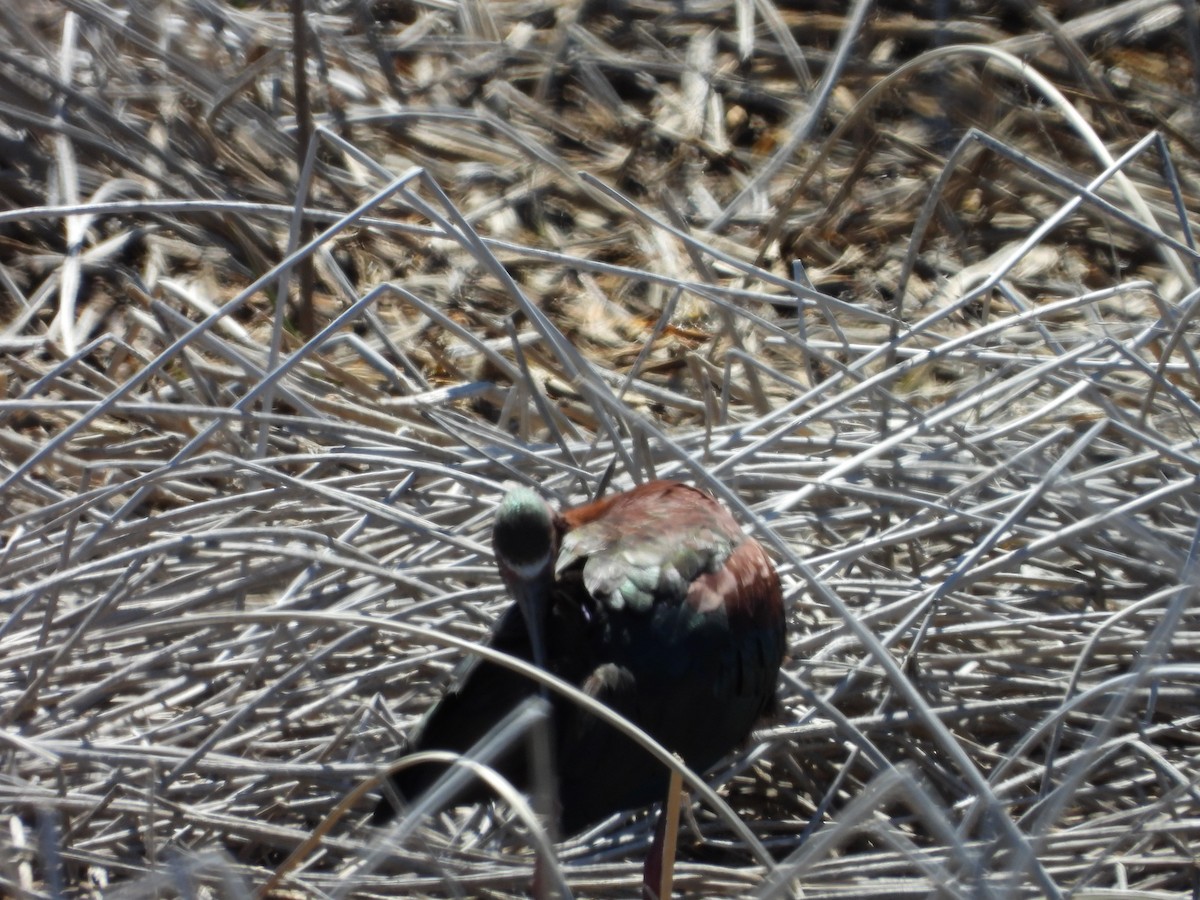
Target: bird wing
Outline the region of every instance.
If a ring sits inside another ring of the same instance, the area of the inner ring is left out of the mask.
[[[706,494],[676,483],[657,483],[618,497],[607,507],[564,512],[568,527],[557,563],[559,604],[575,603],[587,609],[589,647],[595,665],[582,683],[586,692],[652,734],[669,750],[679,753],[692,768],[703,772],[744,739],[773,697],[775,681],[784,650],[782,598],[778,578],[760,544],[745,537],[730,515]],[[617,730],[580,710],[559,711],[563,721],[560,744],[564,831],[570,833],[612,813],[662,799],[667,783],[667,769]]]
[[[734,520],[710,496],[694,488],[674,482],[652,482],[632,491],[584,508],[563,513],[569,528],[562,540],[556,566],[558,576],[582,562],[582,582],[590,599],[618,610],[626,606],[645,613],[656,603],[678,604],[684,600],[691,584],[700,576],[719,571],[735,548],[746,539]]]
[[[766,616],[744,615],[734,603],[707,610],[680,603],[658,605],[647,615],[629,607],[598,607],[592,626],[594,656],[602,660],[581,684],[585,692],[655,737],[669,751],[679,754],[692,769],[703,774],[747,737],[757,719],[772,705],[779,666],[785,650],[781,616],[777,624]],[[624,734],[582,710],[564,703],[557,708],[560,724],[560,780],[563,833],[573,833],[619,811],[640,807],[664,798],[668,782],[668,769]],[[730,555],[727,565],[736,569],[763,550],[754,542],[745,542]],[[693,590],[712,591],[712,583],[697,589],[700,579],[692,583]]]

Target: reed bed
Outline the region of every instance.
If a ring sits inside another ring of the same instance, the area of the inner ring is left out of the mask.
[[[504,481],[533,483],[564,504],[655,477],[685,478],[720,495],[779,563],[789,610],[789,651],[775,715],[710,778],[725,803],[696,802],[680,835],[676,890],[683,896],[1175,897],[1200,894],[1200,633],[1196,597],[1200,370],[1197,354],[1200,25],[1194,2],[959,4],[943,19],[933,5],[736,2],[308,2],[303,41],[287,6],[197,0],[32,0],[0,7],[0,813],[0,894],[17,897],[520,896],[528,894],[536,837],[507,804],[404,817],[392,831],[368,827],[369,785],[505,605],[487,537]],[[557,846],[557,864],[573,897],[635,896],[653,819],[640,812]]]

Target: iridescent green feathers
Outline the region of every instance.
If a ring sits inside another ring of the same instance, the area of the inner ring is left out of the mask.
[[[686,523],[670,520],[664,513],[652,512],[647,519],[635,523],[594,521],[570,532],[564,539],[555,568],[559,575],[578,561],[583,560],[583,585],[591,597],[617,610],[625,606],[645,612],[656,602],[680,602],[686,597],[689,586],[700,575],[717,571],[723,566],[741,537],[741,533],[730,535],[705,523],[689,527]]]
[[[716,501],[701,491],[676,482],[651,482],[626,493],[563,513],[570,530],[564,538],[555,569],[559,575],[582,560],[584,587],[592,598],[615,609],[626,607],[645,612],[655,603],[676,604],[686,599],[696,579],[720,571],[736,548],[747,540],[735,521]]]

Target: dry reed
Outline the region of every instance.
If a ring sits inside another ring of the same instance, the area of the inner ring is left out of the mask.
[[[26,0],[0,9],[0,668],[0,894],[33,897],[251,896],[356,785],[377,774],[504,603],[486,537],[503,480],[533,482],[564,503],[655,476],[688,478],[721,495],[780,562],[792,615],[779,713],[713,778],[743,831],[707,801],[681,833],[675,887],[686,896],[1177,896],[1200,893],[1200,625],[1196,611],[1200,257],[1196,252],[1199,32],[1195,2],[963,3],[944,21],[903,4],[582,3],[309,0],[307,24],[312,156],[298,160],[291,20],[282,7],[199,0]],[[367,800],[353,805],[276,889],[280,896],[513,896],[527,892],[533,851],[507,805],[403,820],[404,839],[366,827]],[[651,828],[643,814],[558,846],[566,883],[574,896],[633,896]]]

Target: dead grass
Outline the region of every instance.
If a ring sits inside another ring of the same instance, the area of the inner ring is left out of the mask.
[[[609,3],[310,2],[308,86],[315,132],[309,168],[297,164],[291,20],[282,6],[29,0],[0,7],[0,536],[0,894],[37,897],[250,896],[353,788],[379,772],[470,642],[481,640],[503,602],[486,537],[502,480],[528,480],[565,503],[657,475],[703,482],[724,498],[778,559],[793,614],[779,716],[713,779],[749,833],[702,803],[681,836],[676,889],[686,896],[1179,896],[1200,891],[1197,567],[1197,177],[1197,10],[1193,2],[958,4],[950,22],[909,4]],[[527,892],[532,852],[503,809],[403,821],[404,838],[365,827],[366,800],[353,805],[280,889],[296,896],[513,896]],[[558,848],[574,896],[633,896],[651,827],[643,815]],[[312,260],[313,334],[306,329],[304,260]]]

